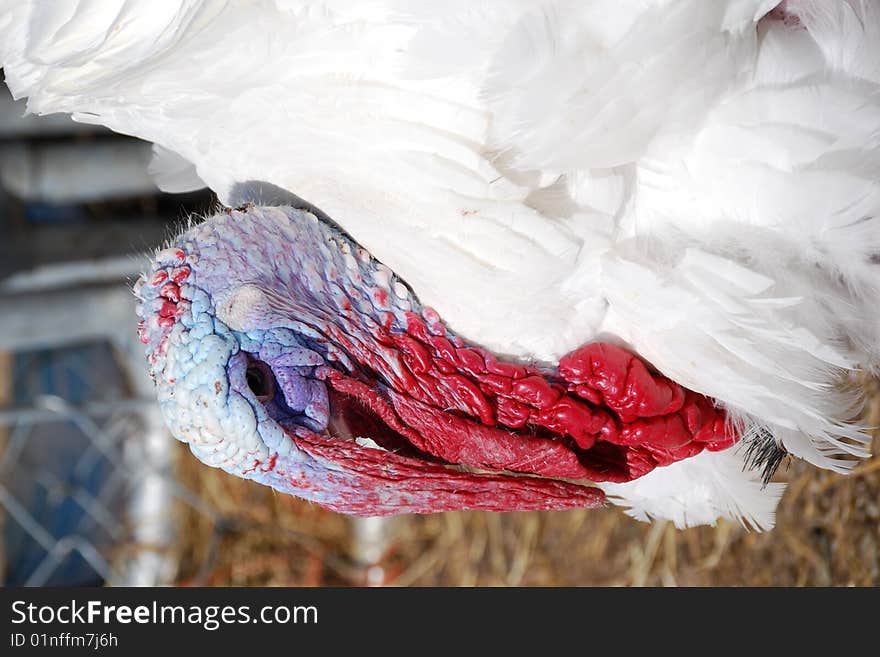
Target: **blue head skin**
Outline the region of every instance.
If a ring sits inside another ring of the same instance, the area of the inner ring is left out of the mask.
[[[226,210],[187,231],[155,256],[151,271],[135,284],[141,335],[164,417],[173,435],[187,444],[202,462],[346,513],[370,515],[476,508],[496,510],[583,507],[602,501],[596,489],[551,480],[495,474],[476,474],[448,467],[403,446],[397,453],[380,449],[376,443],[388,443],[376,435],[364,435],[364,427],[384,434],[382,421],[374,418],[365,404],[349,404],[328,390],[327,377],[339,372],[352,373],[375,357],[373,331],[379,324],[391,330],[404,325],[406,312],[429,314],[400,280],[339,230],[306,211],[287,208],[250,207],[243,210]]]

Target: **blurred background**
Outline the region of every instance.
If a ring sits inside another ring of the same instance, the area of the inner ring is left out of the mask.
[[[0,581],[7,585],[577,585],[880,585],[880,459],[867,460],[848,478],[797,464],[782,468],[777,478],[790,482],[773,532],[756,535],[732,523],[681,531],[666,523],[638,524],[616,508],[548,513],[455,513],[387,519],[352,520],[203,465],[163,429],[135,330],[134,299],[128,289],[146,262],[142,256],[176,233],[189,215],[209,212],[217,202],[209,192],[173,196],[157,192],[148,174],[149,144],[71,121],[67,116],[24,117],[24,103],[15,103],[0,82],[0,535]],[[865,379],[867,424],[880,426],[880,385]]]

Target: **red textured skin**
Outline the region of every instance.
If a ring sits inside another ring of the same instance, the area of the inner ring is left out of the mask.
[[[433,513],[465,509],[491,511],[563,510],[577,508],[595,508],[604,505],[605,495],[600,489],[567,482],[534,477],[499,474],[462,472],[434,463],[421,461],[374,449],[351,449],[351,441],[341,441],[328,436],[305,432],[296,438],[297,446],[314,457],[332,462],[344,470],[337,473],[330,471],[322,484],[341,491],[351,485],[352,475],[357,483],[356,493],[341,496],[334,502],[321,501],[320,505],[338,512],[360,516],[375,516],[404,513]],[[293,478],[276,467],[275,474],[285,477],[299,491],[307,490],[314,482],[304,478]]]
[[[413,446],[446,462],[495,471],[504,470],[555,478],[582,479],[598,482],[626,482],[642,476],[654,469],[697,454],[704,449],[720,450],[737,441],[723,414],[708,398],[686,389],[652,370],[641,360],[618,345],[591,343],[562,358],[554,372],[500,361],[486,350],[465,346],[458,337],[448,337],[440,320],[429,323],[416,313],[408,313],[406,332],[393,332],[384,327],[373,327],[376,344],[369,349],[330,326],[331,336],[374,375],[353,376],[328,367],[318,372],[335,390],[359,399]]]

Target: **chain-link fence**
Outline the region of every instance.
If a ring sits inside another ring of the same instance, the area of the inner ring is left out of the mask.
[[[0,501],[10,521],[6,528],[5,580],[11,584],[40,585],[65,584],[95,584],[119,578],[119,567],[112,562],[117,547],[131,540],[129,523],[134,481],[139,474],[125,467],[124,451],[144,429],[136,405],[125,396],[126,382],[107,342],[22,352],[8,358],[13,410],[0,413],[0,424],[7,440],[0,462]]]

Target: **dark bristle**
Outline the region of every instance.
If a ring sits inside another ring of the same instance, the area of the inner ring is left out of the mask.
[[[782,446],[778,444],[771,432],[765,428],[761,427],[755,431],[753,435],[744,439],[745,455],[745,469],[761,471],[763,486],[767,486],[782,463],[789,454]]]

